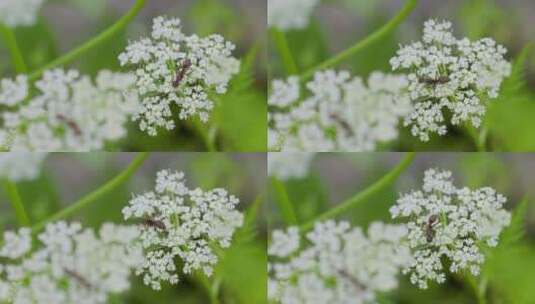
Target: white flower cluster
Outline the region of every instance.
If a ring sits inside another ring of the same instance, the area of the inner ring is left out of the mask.
[[[5,106],[6,110],[1,115],[4,124],[0,132],[0,146],[13,151],[81,151],[102,150],[107,141],[117,140],[126,135],[125,124],[133,113],[138,111],[138,102],[137,97],[132,90],[135,83],[135,77],[129,74],[115,73],[105,70],[98,73],[94,84],[88,76],[82,76],[75,70],[66,71],[58,69],[45,72],[41,80],[35,83],[35,95],[31,94],[27,80],[25,76],[19,76],[15,81],[3,80],[0,86],[0,105]]]
[[[319,4],[319,0],[268,0],[268,25],[271,27],[276,27],[285,31],[295,29],[304,29],[309,23],[310,16],[314,8]]]
[[[137,227],[120,226],[112,224],[103,224],[97,236],[92,229],[82,229],[81,225],[76,223],[70,224],[63,222],[47,225],[45,231],[38,235],[40,246],[36,251],[32,252],[32,241],[30,229],[22,228],[16,233],[7,231],[4,235],[4,244],[0,251],[0,257],[4,259],[0,265],[0,302],[6,302],[15,304],[36,303],[51,303],[64,304],[75,303],[90,304],[107,303],[109,295],[123,292],[130,287],[130,275],[136,266],[143,261],[142,249],[133,245],[139,234]]]
[[[372,223],[368,229],[367,235],[358,227],[353,228],[346,222],[329,221],[316,224],[313,231],[306,234],[308,244],[302,245],[297,227],[291,227],[286,231],[274,231],[268,250],[269,264],[268,299],[280,303],[297,304],[350,303],[354,304],[374,303],[375,293],[395,289],[398,284],[397,276],[411,261],[410,249],[401,243],[407,232],[403,225],[389,225],[379,222]]]
[[[305,85],[311,94],[305,98],[300,98],[300,89],[298,77],[292,76],[287,81],[273,80],[272,91],[268,103],[270,108],[269,117],[269,149],[278,151],[370,151],[375,149],[378,143],[395,139],[398,135],[397,129],[400,118],[413,111],[409,97],[402,93],[408,83],[404,76],[391,75],[375,72],[371,74],[366,85],[360,77],[351,78],[350,74],[346,71],[338,72],[329,70],[316,73],[313,80]]]
[[[451,114],[451,123],[455,125],[465,122],[470,122],[475,127],[479,127],[486,110],[487,101],[498,96],[498,92],[503,79],[511,74],[511,64],[504,59],[507,50],[490,38],[485,38],[472,43],[468,38],[457,39],[453,36],[450,22],[439,22],[431,19],[424,24],[423,40],[401,48],[390,61],[393,69],[407,71],[409,82],[408,90],[411,98],[415,104],[415,110],[405,118],[405,126],[412,126],[412,134],[419,137],[423,141],[428,141],[430,133],[446,134],[445,111],[449,110]]]
[[[268,155],[268,175],[279,179],[283,181],[293,179],[297,179],[305,177],[308,174],[311,162],[314,157],[315,153],[301,152],[270,152]]]
[[[236,197],[228,194],[226,190],[219,188],[205,192],[198,188],[190,189],[185,185],[184,174],[179,172],[174,173],[164,170],[157,174],[155,191],[148,192],[133,198],[123,210],[124,219],[137,219],[142,220],[140,241],[145,251],[146,259],[143,265],[138,268],[137,273],[144,275],[144,282],[156,290],[161,289],[161,282],[177,283],[179,278],[176,263],[179,257],[183,263],[183,273],[189,274],[195,271],[201,271],[210,276],[217,261],[216,248],[230,246],[232,237],[236,229],[243,224],[243,215],[235,209],[239,201]]]
[[[33,180],[39,176],[42,164],[48,153],[15,152],[4,152],[0,154],[0,178],[5,178],[15,182]]]
[[[408,218],[407,226],[409,231],[408,238],[409,245],[413,251],[414,261],[405,271],[411,274],[410,281],[422,288],[427,288],[429,280],[440,283],[445,281],[443,258],[447,258],[451,264],[449,268],[451,272],[458,272],[464,270],[470,271],[473,275],[477,275],[485,258],[481,250],[481,246],[496,246],[500,232],[510,223],[510,213],[502,208],[507,199],[502,195],[497,193],[494,189],[486,187],[475,190],[467,188],[456,188],[452,182],[451,172],[430,169],[425,172],[424,183],[421,191],[414,191],[400,197],[397,202],[390,210],[393,218]]]
[[[231,56],[235,46],[219,35],[212,35],[202,38],[195,35],[188,36],[181,32],[180,19],[167,19],[158,16],[154,21],[151,38],[145,38],[130,44],[119,57],[120,65],[135,67],[136,85],[142,107],[135,117],[139,121],[141,130],[147,131],[149,135],[157,135],[157,128],[173,129],[175,124],[172,118],[172,111],[173,105],[178,106],[179,110],[178,118],[183,120],[198,115],[201,121],[206,122],[214,106],[212,94],[222,94],[226,92],[228,84],[233,75],[239,72],[240,61]]]
[[[24,26],[28,26],[33,25],[36,21],[38,13],[44,1],[45,0],[2,0],[0,3],[0,23],[3,23],[11,27]]]

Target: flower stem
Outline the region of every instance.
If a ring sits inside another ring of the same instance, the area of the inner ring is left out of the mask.
[[[274,177],[271,178],[273,188],[275,191],[277,196],[276,201],[282,217],[284,221],[287,225],[296,225],[298,222],[296,215],[294,211],[293,205],[289,199],[288,193],[287,193],[285,185],[278,179]]]
[[[397,27],[403,20],[407,18],[414,8],[415,8],[419,0],[407,0],[405,5],[397,15],[382,27],[358,42],[349,48],[341,52],[335,56],[312,68],[301,74],[301,80],[307,80],[317,71],[326,69],[336,65],[366,48],[385,37]]]
[[[147,152],[143,152],[138,154],[126,168],[115,177],[99,188],[88,194],[72,204],[37,224],[31,227],[34,234],[40,232],[48,223],[64,219],[86,207],[93,202],[112,191],[128,180],[141,166],[150,154]]]
[[[3,181],[5,191],[8,196],[10,200],[11,205],[15,212],[16,217],[20,226],[30,226],[30,221],[25,209],[16,184],[11,181],[7,179]]]
[[[405,171],[412,162],[415,156],[415,152],[408,152],[405,156],[394,168],[369,187],[358,193],[354,196],[343,202],[312,220],[300,226],[300,230],[304,232],[311,229],[317,221],[324,221],[328,219],[336,217],[338,215],[343,213],[365,201],[369,198],[383,190],[394,182],[398,178],[401,173]]]
[[[282,60],[282,62],[287,74],[289,75],[298,74],[298,68],[290,49],[286,38],[285,33],[276,28],[272,27],[270,30],[271,36],[276,46],[278,52]]]
[[[19,74],[23,74],[27,73],[27,67],[23,57],[15,35],[12,29],[0,22],[0,35],[2,35],[5,42],[8,48],[11,58],[13,64],[16,72]]]
[[[475,296],[476,296],[478,304],[487,304],[486,295],[488,282],[486,278],[484,277],[483,276],[479,282],[471,275],[467,275],[466,279],[468,283],[473,290]]]
[[[35,81],[41,76],[44,71],[71,62],[82,55],[95,47],[112,38],[130,23],[137,15],[140,10],[144,7],[146,0],[136,0],[135,4],[132,7],[123,17],[103,32],[75,49],[33,72],[29,76],[29,81]]]

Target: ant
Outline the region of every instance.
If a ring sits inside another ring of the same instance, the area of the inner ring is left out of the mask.
[[[433,241],[435,237],[436,231],[435,233],[434,227],[437,223],[438,225],[438,216],[434,214],[429,217],[425,225],[424,226],[424,230],[426,237],[427,242],[429,243]]]
[[[59,120],[67,124],[68,127],[72,129],[76,136],[81,136],[82,134],[82,132],[77,123],[72,120],[66,117],[65,115],[61,114],[57,114],[56,116],[58,120]]]
[[[148,227],[152,227],[166,232],[167,228],[163,222],[161,221],[149,218],[145,218],[143,224]]]
[[[191,68],[192,64],[191,60],[189,59],[185,59],[181,67],[177,72],[175,78],[173,82],[173,87],[178,87],[181,83],[189,69]]]
[[[72,270],[65,268],[64,271],[65,273],[75,279],[79,284],[88,289],[93,289],[93,287],[91,283],[89,282],[83,277],[78,273]]]
[[[419,80],[419,82],[435,86],[439,84],[445,84],[449,82],[450,80],[450,78],[446,76],[440,76],[439,78],[421,77],[417,80]]]
[[[354,133],[351,127],[347,122],[342,119],[336,114],[330,114],[330,118],[339,123],[342,128],[349,136],[353,136],[354,134]]]

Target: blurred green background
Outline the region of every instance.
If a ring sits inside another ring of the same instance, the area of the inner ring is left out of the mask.
[[[489,303],[526,304],[534,303],[535,295],[535,273],[530,270],[535,268],[535,209],[533,203],[535,176],[535,155],[527,154],[472,153],[419,153],[412,164],[398,179],[395,184],[339,217],[364,228],[374,221],[392,222],[389,211],[399,194],[421,189],[424,171],[429,168],[437,168],[452,171],[455,185],[459,187],[466,186],[472,188],[490,186],[509,198],[505,208],[512,211],[524,197],[528,197],[528,207],[525,219],[525,235],[517,244],[504,244],[493,251],[487,258],[483,272],[489,276]],[[318,153],[313,160],[309,175],[302,179],[295,179],[285,182],[289,197],[295,208],[299,223],[305,223],[361,191],[380,178],[400,161],[404,153]],[[380,303],[399,303],[468,304],[477,302],[471,289],[459,278],[450,276],[444,285],[431,284],[428,290],[423,291],[410,284],[407,276],[402,276],[400,288],[381,297]],[[268,200],[268,221],[269,231],[284,226],[276,205],[276,194],[270,186]]]
[[[507,57],[512,62],[516,61],[528,43],[535,43],[535,0],[420,0],[415,10],[391,35],[354,56],[336,68],[350,70],[356,75],[366,77],[373,70],[390,71],[389,60],[395,53],[400,44],[407,44],[421,39],[424,21],[431,18],[449,20],[453,22],[456,37],[468,37],[472,40],[490,36],[509,50]],[[404,0],[324,0],[314,11],[310,24],[305,30],[287,32],[290,47],[301,71],[313,67],[341,51],[349,47],[383,25],[399,11],[405,2]],[[503,84],[500,97],[492,102],[488,109],[484,124],[490,129],[489,148],[495,151],[535,151],[535,70],[535,59],[534,52],[525,52],[525,58],[516,66],[514,75]],[[447,136],[432,136],[431,141],[424,144],[411,135],[409,129],[400,127],[402,132],[398,140],[383,145],[378,149],[386,151],[475,151],[476,147],[466,129],[458,127],[450,127]],[[270,46],[268,51],[270,79],[284,77],[284,70],[274,47]]]
[[[151,33],[152,18],[163,15],[182,19],[184,33],[190,34],[197,33],[200,37],[217,32],[238,46],[233,55],[242,60],[242,71],[231,81],[229,92],[216,100],[216,106],[211,116],[212,122],[218,129],[216,142],[218,151],[246,151],[257,152],[266,150],[267,125],[266,110],[266,0],[148,0],[145,7],[134,21],[125,30],[111,40],[99,46],[83,56],[67,68],[76,68],[87,74],[94,75],[101,69],[121,70],[117,58],[130,40],[136,40]],[[34,26],[17,28],[16,33],[30,70],[40,67],[98,34],[116,21],[134,4],[135,0],[47,0],[44,4],[38,24]],[[207,135],[207,127],[200,127],[199,121],[185,121],[181,121],[173,131],[160,131],[158,137],[152,137],[140,131],[135,123],[130,123],[128,137],[119,142],[109,143],[105,151],[206,151],[202,138]],[[0,78],[13,76],[8,55],[4,45],[0,41]]]
[[[239,209],[248,215],[254,202],[264,196],[266,173],[266,158],[264,154],[187,153],[153,153],[131,179],[111,193],[82,210],[69,220],[79,221],[88,227],[98,227],[105,222],[124,223],[121,211],[133,195],[153,190],[156,174],[159,170],[166,169],[182,171],[186,173],[187,185],[191,188],[198,187],[207,190],[217,187],[225,188],[240,199]],[[21,195],[32,222],[36,223],[100,186],[123,170],[135,156],[135,153],[54,153],[47,156],[40,176],[36,181],[22,182],[18,184]],[[238,304],[264,303],[266,298],[266,235],[264,216],[258,214],[247,228],[240,232],[232,246],[226,250],[223,258],[216,267],[216,275],[222,276],[221,303]],[[132,276],[133,285],[130,292],[113,298],[109,303],[124,303],[201,304],[210,302],[207,294],[198,281],[190,277],[182,276],[178,286],[164,286],[159,293],[145,286],[140,278]],[[16,219],[4,192],[0,190],[0,231],[17,228]]]

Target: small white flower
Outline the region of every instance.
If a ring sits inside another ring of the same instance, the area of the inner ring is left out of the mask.
[[[311,94],[300,99],[298,79],[292,76],[285,82],[281,80],[274,80],[269,101],[270,110],[269,115],[269,148],[276,151],[370,151],[376,149],[378,143],[395,139],[398,135],[397,127],[400,119],[412,110],[411,104],[407,95],[401,93],[406,87],[408,83],[404,76],[391,75],[375,72],[370,75],[366,86],[360,77],[351,78],[348,71],[337,72],[329,70],[315,73],[314,79],[305,85]]]
[[[305,177],[309,171],[310,165],[315,153],[299,152],[270,152],[268,155],[268,175],[271,176],[276,177],[281,180],[297,179]]]
[[[204,122],[208,121],[210,113],[214,106],[213,95],[225,93],[232,76],[239,72],[240,62],[231,55],[235,47],[233,43],[224,40],[222,36],[216,34],[201,38],[196,35],[188,36],[181,32],[180,19],[167,19],[158,16],[154,21],[151,38],[145,38],[129,44],[124,52],[119,55],[119,61],[122,66],[132,66],[135,70],[137,89],[142,106],[141,110],[136,114],[135,119],[139,121],[140,129],[153,136],[157,134],[157,129],[162,128],[170,130],[175,127],[172,111],[173,104],[179,107],[178,119],[184,120],[196,115]]]
[[[0,178],[5,178],[15,182],[33,180],[39,176],[42,163],[45,158],[47,153],[13,152],[4,152],[0,154]]]
[[[493,189],[488,187],[472,190],[465,188],[456,188],[452,183],[451,172],[430,169],[425,172],[424,183],[421,191],[414,191],[400,197],[395,205],[390,210],[393,218],[406,218],[409,232],[408,237],[409,246],[414,250],[415,261],[404,271],[411,274],[411,282],[423,289],[427,288],[428,281],[445,282],[445,275],[441,258],[446,257],[451,264],[449,268],[451,272],[458,272],[464,270],[470,271],[474,275],[478,275],[480,267],[485,258],[481,250],[482,246],[496,246],[500,232],[509,224],[511,214],[502,208],[507,199]]]
[[[2,113],[3,125],[1,143],[8,149],[12,151],[81,151],[102,150],[106,142],[120,139],[126,135],[125,125],[131,115],[139,110],[137,96],[131,93],[136,79],[132,74],[113,73],[109,71],[101,71],[97,76],[94,84],[88,76],[82,76],[75,70],[66,71],[58,69],[44,72],[42,79],[35,83],[36,94],[31,96],[28,92],[28,85],[25,77],[17,77],[17,90],[9,81],[3,82],[0,92],[0,103],[9,107]]]
[[[507,50],[490,38],[485,38],[472,43],[467,38],[457,39],[453,36],[450,22],[439,22],[432,19],[424,23],[424,33],[422,41],[401,48],[390,61],[393,70],[400,70],[408,72],[409,85],[408,90],[410,97],[415,103],[415,110],[405,117],[405,126],[411,126],[412,135],[419,137],[423,141],[428,141],[430,132],[444,135],[447,131],[444,113],[448,110],[451,114],[451,122],[454,126],[469,121],[475,127],[479,127],[485,113],[487,101],[497,97],[500,86],[504,78],[511,74],[511,64],[504,59]]]
[[[19,103],[26,99],[28,95],[28,87],[27,76],[23,75],[18,75],[14,81],[10,79],[2,79],[0,82],[0,105],[10,106],[14,106]]]
[[[134,246],[139,234],[137,227],[118,226],[113,224],[104,224],[101,228],[98,237],[92,229],[83,229],[79,223],[69,224],[63,222],[47,225],[46,230],[37,237],[40,243],[34,252],[31,252],[31,238],[29,229],[23,228],[17,233],[9,232],[5,234],[4,244],[0,256],[8,258],[0,267],[0,301],[18,304],[27,303],[56,303],[60,304],[77,303],[92,304],[107,303],[110,294],[122,292],[130,288],[130,275],[136,266],[143,262],[142,248]]]
[[[39,10],[44,2],[44,0],[2,0],[0,3],[0,23],[3,23],[10,27],[25,26],[29,26],[35,24]]]
[[[268,0],[268,25],[271,27],[276,27],[285,31],[295,29],[302,29],[308,26],[310,17],[314,8],[319,4],[320,0]]]
[[[156,290],[161,289],[161,283],[166,281],[174,284],[178,283],[179,275],[175,264],[177,257],[183,261],[182,273],[189,274],[195,271],[201,271],[210,277],[218,260],[215,249],[229,247],[235,230],[243,224],[243,215],[235,209],[239,201],[236,197],[228,194],[226,190],[219,188],[205,192],[198,188],[190,189],[185,185],[184,174],[179,172],[174,173],[164,170],[157,174],[155,191],[151,191],[134,197],[123,211],[125,220],[134,218],[142,221],[140,241],[145,251],[146,258],[145,263],[138,268],[137,273],[144,275],[144,282]]]
[[[407,233],[404,226],[387,224],[376,222],[370,225],[367,235],[358,227],[352,227],[346,222],[327,221],[323,223],[316,223],[313,231],[306,234],[306,242],[300,243],[297,234],[298,227],[291,227],[284,231],[275,230],[272,234],[272,240],[268,250],[269,260],[268,268],[269,276],[268,292],[270,300],[280,303],[304,304],[337,303],[373,303],[377,292],[390,291],[398,286],[397,276],[403,267],[409,265],[412,259],[409,248],[402,243]]]

